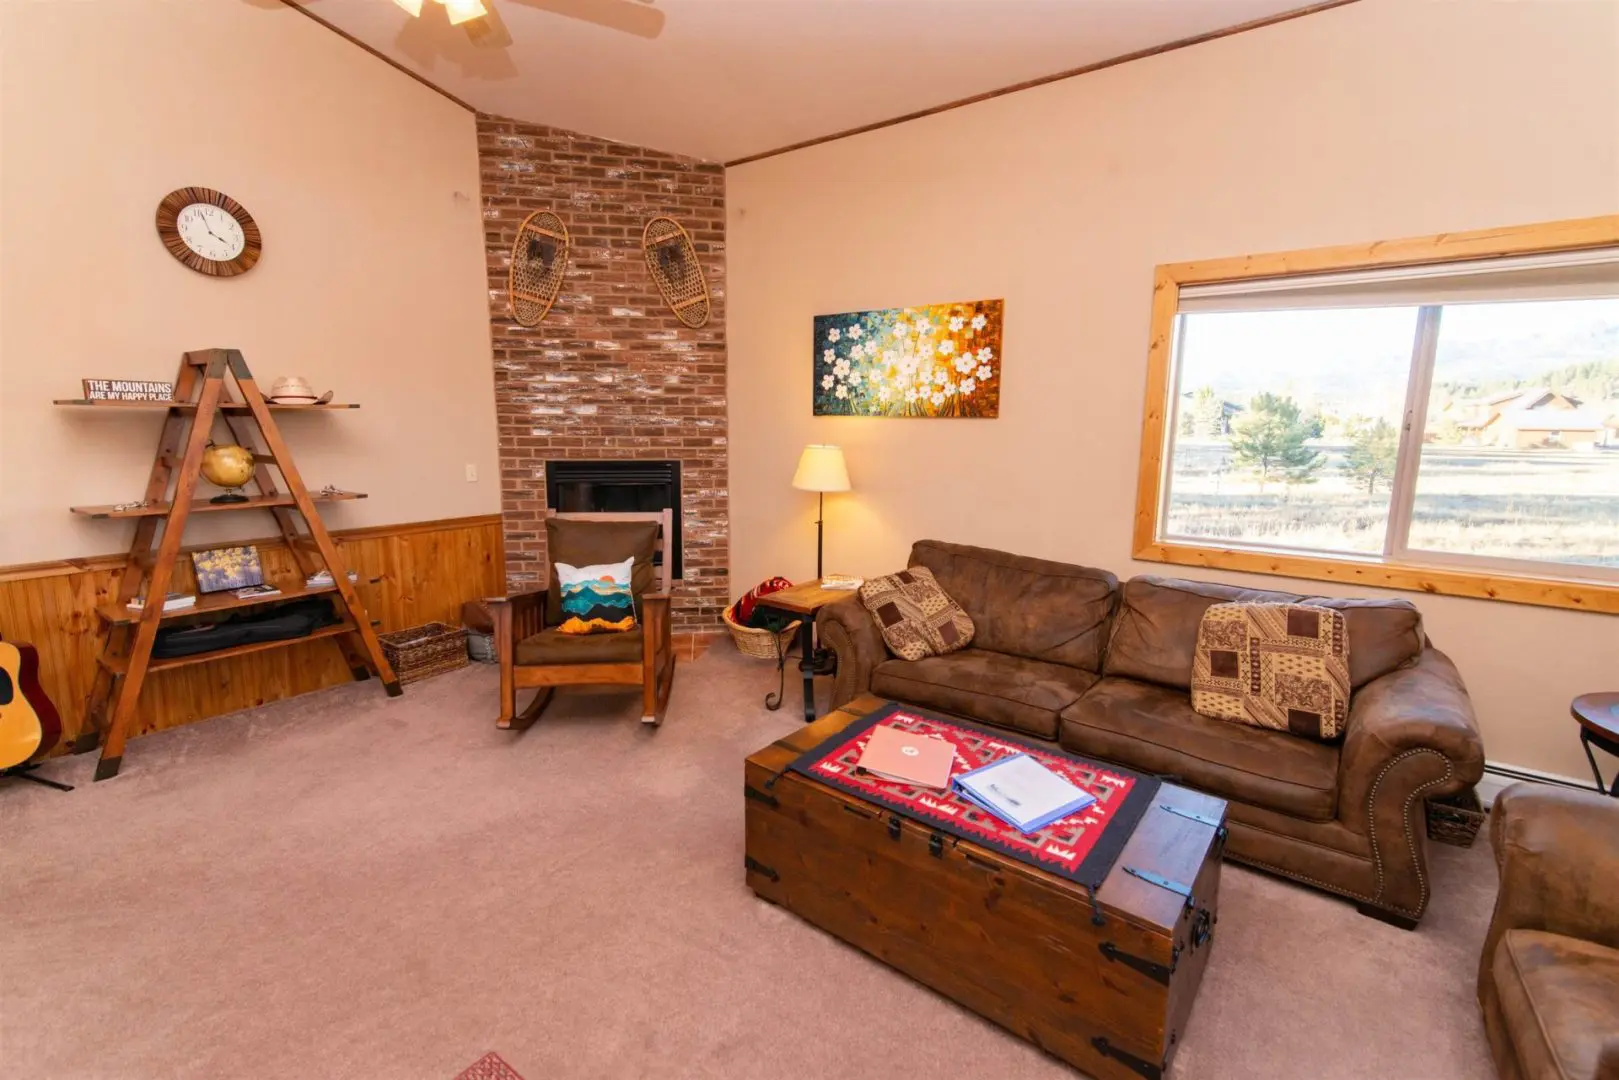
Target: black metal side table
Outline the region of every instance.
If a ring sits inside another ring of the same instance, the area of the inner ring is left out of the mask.
[[[837,668],[835,654],[815,648],[815,614],[820,608],[853,595],[851,590],[823,589],[818,578],[780,591],[766,594],[758,599],[757,606],[800,618],[799,640],[800,656],[799,667],[803,681],[803,710],[806,723],[814,722],[816,716],[813,679],[817,675],[833,674]],[[779,691],[766,696],[766,706],[773,711],[780,708],[783,694]]]
[[[1580,724],[1580,737],[1598,789],[1613,797],[1619,797],[1619,772],[1616,772],[1612,785],[1605,784],[1592,750],[1593,746],[1619,758],[1619,692],[1604,692],[1578,696],[1571,704],[1571,714]]]

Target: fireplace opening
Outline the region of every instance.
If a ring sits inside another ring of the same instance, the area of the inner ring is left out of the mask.
[[[682,536],[682,519],[680,503],[680,463],[676,461],[566,461],[546,461],[545,467],[547,507],[560,512],[626,512],[672,510],[672,532],[657,560],[660,566],[666,553],[672,560],[672,578],[683,579]]]

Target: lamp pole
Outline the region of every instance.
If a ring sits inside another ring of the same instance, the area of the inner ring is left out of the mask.
[[[823,577],[823,547],[824,525],[824,492],[819,492],[818,497],[817,540],[817,569],[816,576],[818,580]]]

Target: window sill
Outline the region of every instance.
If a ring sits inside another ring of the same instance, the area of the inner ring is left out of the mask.
[[[1474,598],[1611,614],[1619,613],[1619,584],[1586,580],[1544,578],[1441,567],[1386,562],[1380,559],[1309,555],[1304,553],[1209,547],[1164,541],[1138,545],[1133,554],[1137,560],[1340,583],[1355,586]]]

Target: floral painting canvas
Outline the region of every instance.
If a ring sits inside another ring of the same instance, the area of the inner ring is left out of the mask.
[[[817,316],[814,320],[814,414],[895,417],[953,417],[992,418],[999,415],[1003,300],[997,299]]]

